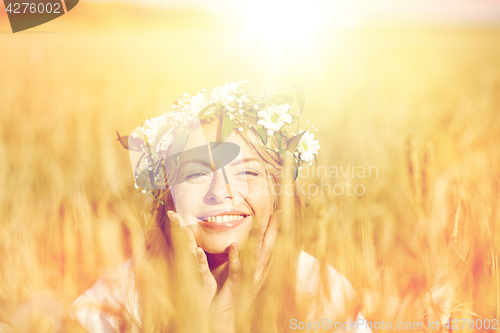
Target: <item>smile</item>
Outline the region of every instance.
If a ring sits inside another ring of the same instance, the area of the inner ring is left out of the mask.
[[[230,214],[232,215],[226,214],[198,218],[198,223],[202,226],[209,229],[216,230],[226,230],[234,228],[244,223],[249,217],[249,215],[241,214]]]
[[[214,222],[221,223],[230,221],[241,220],[245,218],[247,216],[245,215],[219,215],[217,216],[208,217],[203,221],[206,222]]]

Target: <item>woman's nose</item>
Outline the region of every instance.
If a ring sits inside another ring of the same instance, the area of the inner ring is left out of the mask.
[[[230,187],[225,178],[223,174],[223,170],[221,169],[215,171],[211,182],[209,190],[206,195],[206,198],[210,201],[216,203],[221,203],[229,199],[233,199]]]

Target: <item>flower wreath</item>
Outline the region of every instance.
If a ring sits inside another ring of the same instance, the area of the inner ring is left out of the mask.
[[[209,95],[205,89],[193,96],[186,93],[181,97],[177,99],[171,111],[148,120],[136,129],[128,136],[121,136],[117,133],[119,142],[127,149],[137,153],[141,156],[133,164],[136,188],[141,188],[144,194],[148,189],[159,188],[165,188],[158,184],[163,177],[162,161],[166,156],[182,152],[186,146],[190,129],[195,124],[202,120],[211,121],[218,118],[222,124],[220,142],[225,141],[234,130],[243,131],[243,127],[253,128],[266,146],[270,137],[275,137],[279,149],[276,153],[283,157],[287,154],[293,154],[296,171],[304,165],[311,165],[316,159],[316,155],[320,147],[312,132],[315,126],[301,127],[301,115],[304,108],[304,91],[301,86],[297,86],[291,95],[280,94],[260,97],[250,95],[247,90],[248,81],[226,83],[223,87],[216,87]],[[298,109],[291,106],[296,105]]]

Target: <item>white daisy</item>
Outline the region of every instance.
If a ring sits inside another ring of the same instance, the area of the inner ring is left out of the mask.
[[[175,127],[173,127],[164,134],[160,139],[159,143],[156,148],[157,153],[158,152],[161,151],[165,151],[169,148],[173,141],[173,134],[172,134],[175,129]]]
[[[218,87],[220,88],[216,88],[212,91],[211,96],[212,100],[216,102],[222,102],[223,105],[228,105],[232,103],[236,99],[236,95],[233,94],[229,92],[222,87]]]
[[[273,135],[275,131],[279,131],[282,126],[286,123],[291,123],[292,118],[288,111],[291,108],[289,104],[282,105],[273,105],[269,106],[264,110],[257,112],[260,119],[257,123],[259,125],[264,126],[267,130],[268,135],[271,136]]]
[[[204,93],[198,93],[197,95],[192,97],[190,105],[190,111],[196,115],[198,115],[201,110],[207,106],[210,102]]]
[[[308,162],[312,162],[314,159],[314,154],[318,154],[318,149],[319,151],[320,147],[318,140],[314,140],[314,134],[310,133],[307,130],[306,132],[302,137],[300,141],[298,146],[298,150],[300,154],[300,158],[304,161]]]
[[[239,88],[238,84],[234,82],[229,82],[231,83],[226,83],[224,86],[224,90],[228,92],[229,94],[233,94],[238,92]]]
[[[148,128],[144,129],[144,134],[146,138],[150,145],[153,145],[155,140],[156,134],[160,128],[164,126],[167,122],[165,115],[161,115],[157,117],[155,117],[145,121],[146,124]]]

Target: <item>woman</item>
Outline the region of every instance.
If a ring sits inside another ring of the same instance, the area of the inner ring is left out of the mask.
[[[178,99],[171,112],[147,121],[145,126],[138,127],[129,137],[119,137],[120,142],[130,151],[137,187],[151,195],[152,219],[146,226],[146,254],[128,262],[118,271],[105,275],[72,305],[73,316],[90,332],[144,331],[179,332],[279,332],[333,328],[342,328],[348,331],[370,331],[351,322],[362,321],[351,285],[332,267],[299,250],[294,231],[303,216],[294,181],[298,166],[311,164],[320,148],[309,128],[300,128],[300,114],[303,108],[303,90],[297,87],[292,96],[276,95],[262,98],[249,96],[244,81],[214,89],[209,95],[204,91],[193,97],[186,94]],[[290,106],[294,101],[300,107],[297,112]]]

